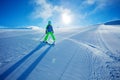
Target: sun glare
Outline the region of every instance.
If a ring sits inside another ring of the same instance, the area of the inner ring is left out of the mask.
[[[71,15],[67,13],[63,13],[62,16],[62,22],[65,24],[70,24],[72,19],[71,20]]]

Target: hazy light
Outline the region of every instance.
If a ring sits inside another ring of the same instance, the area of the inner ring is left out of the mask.
[[[70,24],[72,19],[70,14],[66,13],[63,13],[62,16],[62,22],[65,24]]]

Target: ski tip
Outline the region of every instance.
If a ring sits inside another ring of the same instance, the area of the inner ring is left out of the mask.
[[[53,46],[55,46],[55,42],[54,44],[50,44]]]

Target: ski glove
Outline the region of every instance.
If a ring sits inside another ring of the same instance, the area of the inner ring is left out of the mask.
[[[48,30],[47,32],[47,29],[45,33],[47,34]]]

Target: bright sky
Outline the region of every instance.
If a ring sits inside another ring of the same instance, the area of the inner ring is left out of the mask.
[[[5,27],[19,27],[32,26],[36,26],[45,27],[45,24],[46,26],[48,20],[51,20],[54,26],[56,27],[73,26],[84,26],[94,24],[101,23],[112,20],[120,19],[120,0],[0,0],[0,26]]]

